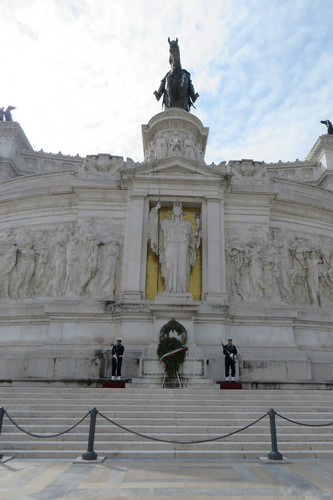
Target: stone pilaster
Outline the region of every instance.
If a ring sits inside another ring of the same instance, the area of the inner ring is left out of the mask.
[[[122,292],[122,296],[125,301],[138,300],[142,299],[141,281],[141,273],[143,272],[142,265],[143,237],[145,197],[142,195],[136,195],[132,194],[128,200],[126,220],[123,272]]]

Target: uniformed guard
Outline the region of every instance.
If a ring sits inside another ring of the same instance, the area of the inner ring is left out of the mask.
[[[116,340],[116,344],[112,346],[112,380],[120,380],[121,378],[121,371],[123,356],[125,348],[122,344],[122,340],[121,338],[117,338]]]
[[[228,344],[223,346],[223,352],[225,356],[225,373],[226,381],[236,382],[235,381],[235,365],[236,361],[235,357],[237,354],[237,350],[236,346],[232,344],[232,339],[228,339]],[[230,378],[230,368],[231,370],[231,381]]]

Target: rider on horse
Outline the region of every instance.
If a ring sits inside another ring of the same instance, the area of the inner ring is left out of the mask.
[[[159,89],[153,93],[158,101],[163,94],[163,105],[165,109],[175,107],[183,109],[189,112],[191,107],[199,96],[199,94],[195,92],[191,79],[190,73],[181,67],[179,46],[178,45],[178,38],[174,41],[170,41],[170,38],[168,38],[170,54],[169,59],[171,69],[162,80]]]

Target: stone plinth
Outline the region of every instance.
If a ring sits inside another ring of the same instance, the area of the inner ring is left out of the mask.
[[[192,114],[177,108],[171,108],[154,116],[147,125],[142,125],[143,146],[145,161],[151,162],[177,156],[193,161],[204,162],[205,153],[209,129],[203,126],[200,120]]]

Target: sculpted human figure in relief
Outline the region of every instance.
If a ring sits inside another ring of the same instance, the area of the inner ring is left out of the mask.
[[[66,270],[66,248],[65,241],[59,238],[55,243],[55,247],[52,261],[51,262],[51,267],[53,271],[52,276],[49,280],[46,290],[46,296],[59,296],[63,294],[63,288]]]
[[[92,284],[97,272],[98,268],[98,253],[99,247],[97,242],[94,237],[90,232],[81,237],[81,243],[80,266],[79,287],[79,291],[80,295],[84,295],[88,289]]]
[[[64,283],[64,289],[66,295],[77,295],[78,291],[78,283],[80,268],[80,242],[79,237],[77,233],[77,228],[74,226],[72,230],[68,229],[66,231],[67,246],[66,247],[66,269]]]
[[[17,261],[17,257],[18,249],[16,244],[11,241],[11,231],[5,233],[5,238],[1,241],[0,246],[0,296],[6,298],[10,297],[10,281],[11,275],[16,265]]]
[[[30,292],[30,285],[32,277],[34,273],[36,261],[35,260],[35,250],[32,243],[30,235],[27,233],[23,233],[20,238],[18,245],[18,255],[16,267],[13,271],[16,271],[15,280],[13,285],[12,296],[15,298],[24,298],[29,296]]]
[[[316,250],[312,250],[306,254],[307,274],[307,281],[309,290],[310,300],[311,304],[320,304],[319,287],[319,271],[318,267],[323,261],[319,254]]]
[[[161,206],[159,202],[151,211],[149,218],[149,237],[152,249],[159,257],[159,261],[161,264],[161,270],[165,283],[165,290],[169,293],[186,293],[188,289],[188,283],[190,271],[195,263],[195,250],[200,245],[201,233],[199,229],[199,221],[196,219],[196,230],[192,232],[192,226],[189,222],[183,221],[183,212],[181,203],[177,201],[174,203],[172,211],[172,220],[163,220],[158,223],[158,213]]]
[[[100,258],[99,267],[99,272],[96,278],[97,282],[96,289],[96,294],[104,295],[106,296],[113,297],[114,295],[116,283],[117,265],[119,260],[120,252],[120,245],[118,241],[114,241],[111,239],[103,242],[100,246],[99,254]]]

